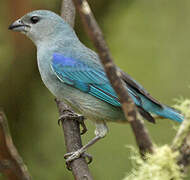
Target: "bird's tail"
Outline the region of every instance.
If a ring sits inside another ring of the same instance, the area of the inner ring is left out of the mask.
[[[159,111],[156,112],[157,115],[170,119],[174,120],[178,122],[182,122],[184,120],[184,116],[181,114],[176,110],[170,107],[164,105],[163,109]]]

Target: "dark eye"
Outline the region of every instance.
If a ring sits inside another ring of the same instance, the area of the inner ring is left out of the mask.
[[[40,17],[35,16],[31,17],[31,19],[30,19],[32,23],[32,24],[36,24],[40,19],[38,18]]]

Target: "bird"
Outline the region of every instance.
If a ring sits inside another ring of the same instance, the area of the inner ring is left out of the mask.
[[[61,17],[52,11],[46,10],[36,10],[26,14],[22,17],[18,19],[9,26],[9,30],[17,31],[24,34],[31,39],[37,48],[37,63],[42,80],[46,86],[54,96],[62,100],[71,107],[78,113],[91,120],[95,123],[95,137],[80,149],[75,152],[67,153],[67,163],[81,156],[92,145],[100,139],[106,136],[108,132],[107,122],[127,122],[121,107],[121,104],[116,93],[112,87],[107,77],[99,57],[97,53],[87,47],[80,41],[72,27]],[[139,113],[144,118],[151,122],[155,123],[153,115],[173,120],[178,122],[182,122],[184,118],[182,114],[176,110],[166,105],[161,103],[149,94],[142,85],[141,85],[130,76],[117,67],[119,73],[126,90],[134,102]]]

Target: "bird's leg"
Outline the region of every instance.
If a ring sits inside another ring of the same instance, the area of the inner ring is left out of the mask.
[[[66,160],[67,165],[69,168],[69,163],[75,159],[80,158],[78,157],[83,156],[88,157],[89,162],[88,162],[89,164],[92,160],[92,157],[85,153],[85,152],[88,148],[94,144],[99,140],[104,137],[105,137],[108,131],[108,129],[105,123],[106,122],[100,122],[102,123],[97,122],[99,123],[96,123],[96,127],[95,134],[96,136],[90,141],[80,149],[74,152],[70,152],[64,155],[64,156]]]
[[[87,131],[86,124],[85,126],[84,119],[85,119],[84,116],[81,115],[73,112],[73,111],[66,109],[65,111],[64,109],[63,115],[60,116],[58,120],[58,122],[59,126],[61,121],[62,122],[67,119],[68,120],[77,120],[82,127],[81,135],[85,134]]]

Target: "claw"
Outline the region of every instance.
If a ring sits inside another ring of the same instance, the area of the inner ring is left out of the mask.
[[[79,150],[76,151],[71,153],[70,152],[70,156],[67,156],[66,161],[66,162],[70,162],[74,160],[79,158],[83,152],[82,152]]]
[[[81,157],[87,158],[88,159],[87,162],[89,164],[91,163],[93,159],[91,155],[82,151],[80,151],[80,149],[74,152],[70,152],[65,154],[64,157],[66,160],[66,165],[68,170],[71,170],[71,168],[70,164],[72,161]]]
[[[80,115],[81,114],[76,114],[77,118],[77,120],[81,126],[82,128],[80,135],[81,134],[82,135],[86,133],[87,131],[86,124],[85,126],[84,120],[85,120],[84,116]]]
[[[87,153],[83,153],[81,156],[88,159],[87,164],[89,164],[93,161],[93,157],[89,154]]]
[[[69,171],[73,170],[72,169],[71,166],[71,162],[67,162],[66,160],[66,166]],[[68,152],[70,153],[66,153],[64,156],[65,160],[66,159],[74,153],[75,152]]]
[[[66,159],[74,153],[75,152],[68,152],[70,153],[66,153],[64,156],[65,160]]]
[[[61,117],[59,117],[58,122],[59,127],[62,122],[63,121]]]
[[[72,169],[70,163],[71,162],[66,162],[66,166],[69,171],[73,170]]]
[[[65,120],[69,119],[70,120],[75,120],[75,119],[79,117],[77,116],[73,116],[73,114],[69,112],[68,113],[61,115],[58,120],[58,125],[61,125],[59,124]]]
[[[81,134],[82,135],[86,133],[87,131],[86,124],[85,126],[84,119],[80,122],[79,122],[82,128],[80,135]]]
[[[86,124],[85,126],[84,119],[85,119],[84,116],[83,116],[79,114],[74,114],[70,112],[67,112],[67,113],[60,116],[58,120],[58,124],[60,127],[60,125],[63,121],[67,119],[72,120],[77,120],[81,126],[82,128],[80,135],[81,134],[82,135],[86,133],[87,131]]]

